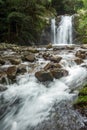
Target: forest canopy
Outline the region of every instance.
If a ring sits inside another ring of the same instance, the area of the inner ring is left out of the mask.
[[[55,17],[53,16],[64,14],[72,14],[77,13],[80,9],[86,10],[87,6],[87,4],[86,0],[0,0],[0,42],[6,41],[9,42],[13,43],[15,42],[21,44],[29,44],[33,42],[37,43],[39,40],[42,30],[47,26],[48,22],[48,18]],[[82,18],[83,20],[83,17]]]

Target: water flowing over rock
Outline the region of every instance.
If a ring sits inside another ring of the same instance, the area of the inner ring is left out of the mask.
[[[28,52],[28,48],[24,46],[24,51],[22,46],[21,48],[17,50],[21,50],[23,51],[14,51],[10,50],[9,53],[5,49],[3,53],[1,51],[1,56],[5,57],[18,56],[21,61],[23,62],[16,65],[12,65],[12,64],[8,62],[8,58],[4,60],[6,61],[5,65],[0,65],[0,89],[1,87],[0,96],[0,130],[83,130],[81,129],[86,130],[86,128],[87,118],[82,116],[79,112],[80,111],[75,110],[72,105],[75,100],[76,99],[78,94],[77,90],[86,82],[87,82],[87,68],[83,66],[87,66],[87,59],[85,58],[83,59],[76,56],[77,51],[81,50],[81,46],[72,45],[74,46],[67,45],[63,46],[54,46],[53,48],[49,49],[45,46],[43,48],[37,47],[38,53],[34,53],[35,61],[31,62],[27,60],[22,60],[23,56],[27,56],[31,52]],[[7,76],[11,81],[15,81],[8,84],[4,84],[1,80],[3,77],[5,81]],[[79,64],[75,64],[75,59],[79,59],[84,61]],[[86,55],[87,49],[87,48],[83,48],[81,53],[85,52]],[[59,56],[60,60],[52,61],[51,60],[52,56],[56,60]],[[22,55],[25,54],[26,52],[26,55]],[[73,48],[75,49],[70,49]]]
[[[72,18],[74,17],[70,16],[61,16],[61,20],[58,26],[57,25],[55,19],[52,19],[51,26],[52,30],[51,28],[52,32],[52,43],[57,44],[72,44],[73,42],[73,38],[72,33],[73,35],[72,26]]]

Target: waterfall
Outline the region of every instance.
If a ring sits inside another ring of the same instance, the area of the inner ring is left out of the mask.
[[[52,43],[54,43],[55,45],[56,39],[56,28],[55,21],[56,23],[55,19],[52,19],[51,22],[51,39]]]
[[[56,23],[54,22],[52,22],[51,27],[52,25],[52,29],[54,33],[53,34],[53,38],[55,38],[54,42],[53,40],[52,43],[59,44],[72,44],[73,43],[72,40],[73,42],[72,33],[72,16],[61,16],[61,20],[58,27],[57,28],[54,24]],[[55,21],[53,18],[52,21]]]

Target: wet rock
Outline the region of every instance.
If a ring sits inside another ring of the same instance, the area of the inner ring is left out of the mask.
[[[69,50],[74,50],[75,47],[73,46],[66,46],[66,49]]]
[[[0,64],[3,65],[5,64],[5,60],[1,58],[0,59]]]
[[[6,90],[7,88],[3,85],[0,84],[0,92],[2,92]]]
[[[21,63],[21,59],[12,57],[13,58],[9,58],[9,60],[12,64],[17,65]]]
[[[58,56],[54,56],[50,57],[50,59],[52,62],[59,63],[61,61],[62,57]]]
[[[22,64],[20,64],[17,69],[17,73],[19,74],[23,74],[27,72],[26,67],[26,65]]]
[[[86,57],[86,52],[81,50],[80,50],[76,52],[75,56],[80,58],[85,59]]]
[[[26,49],[28,50],[28,51],[32,53],[38,53],[39,51],[38,52],[37,48],[30,47]]]
[[[25,61],[34,62],[35,60],[35,55],[34,54],[30,54],[24,57],[26,58],[24,59]]]
[[[51,73],[52,72],[46,71],[41,70],[41,71],[36,72],[35,75],[35,76],[38,80],[42,82],[49,81],[53,81],[53,77]]]
[[[47,49],[51,49],[52,48],[52,44],[50,42],[46,47]]]
[[[83,63],[83,60],[81,58],[77,58],[74,60],[77,65],[79,65]]]
[[[44,68],[44,70],[48,70],[56,68],[61,68],[62,66],[58,63],[53,63],[51,62],[47,64]]]
[[[6,83],[6,79],[7,75],[4,71],[0,71],[0,83],[4,83],[2,84]]]
[[[51,71],[51,72],[54,78],[58,79],[64,77],[62,76],[67,76],[68,75],[68,71],[63,69],[54,69],[52,70]]]
[[[45,60],[49,60],[50,58],[50,54],[49,53],[45,53],[44,52],[43,57]]]
[[[8,78],[12,80],[15,79],[17,71],[17,67],[15,66],[10,66],[9,68],[8,66],[7,72],[6,70],[7,76]]]

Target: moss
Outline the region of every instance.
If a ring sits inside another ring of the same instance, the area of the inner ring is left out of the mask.
[[[87,108],[87,84],[85,85],[84,85],[82,89],[80,89],[79,93],[78,98],[75,102],[74,105],[77,109],[78,107]]]
[[[85,87],[83,88],[79,91],[79,96],[87,96],[87,87]]]

